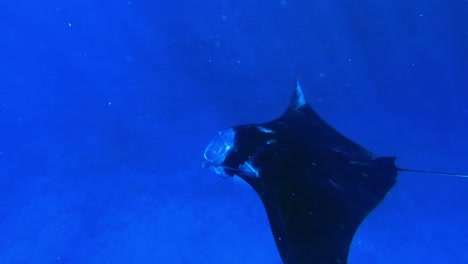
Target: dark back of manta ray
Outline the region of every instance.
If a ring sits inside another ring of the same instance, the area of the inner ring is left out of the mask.
[[[343,136],[321,119],[305,101],[301,88],[297,85],[287,111],[279,118],[273,121],[256,125],[246,125],[234,127],[235,135],[234,148],[227,155],[222,165],[227,174],[239,176],[253,187],[260,197],[266,210],[274,238],[284,264],[346,263],[351,242],[358,227],[363,220],[382,200],[396,182],[397,170],[393,157],[375,158],[370,152]],[[242,169],[246,162],[258,174],[242,173]]]

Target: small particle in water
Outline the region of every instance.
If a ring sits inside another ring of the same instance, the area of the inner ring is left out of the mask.
[[[425,15],[422,13],[421,13],[417,16],[422,17]]]
[[[111,106],[112,104],[113,103],[109,101],[108,104],[108,106]]]
[[[319,77],[324,78],[325,76],[325,74],[323,73],[319,73]]]

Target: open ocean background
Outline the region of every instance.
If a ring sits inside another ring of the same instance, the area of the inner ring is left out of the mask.
[[[203,150],[218,131],[233,125],[268,121],[281,115],[288,104],[296,79],[300,79],[308,101],[321,116],[342,133],[378,155],[396,155],[400,167],[468,173],[468,2],[464,0],[207,0],[193,1],[131,0],[17,1],[2,1],[0,24],[0,263],[134,263],[189,264],[232,263],[281,264],[261,201],[249,187],[229,179],[221,178],[201,167]],[[381,205],[364,221],[353,240],[348,263],[437,263],[468,264],[468,179],[426,174],[401,173],[397,183]]]

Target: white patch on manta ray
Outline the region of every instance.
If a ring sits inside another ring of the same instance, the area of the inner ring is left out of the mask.
[[[239,166],[239,169],[243,172],[247,174],[252,176],[253,177],[257,177],[258,179],[259,175],[258,170],[252,166],[249,162],[244,162],[243,164]]]
[[[261,126],[257,126],[257,129],[262,132],[269,134],[273,134],[275,132],[272,130]]]

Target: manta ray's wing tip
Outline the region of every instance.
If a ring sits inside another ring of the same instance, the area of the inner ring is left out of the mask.
[[[298,78],[296,81],[296,87],[295,89],[289,105],[288,110],[296,110],[306,105],[307,103],[304,96],[299,80]]]

